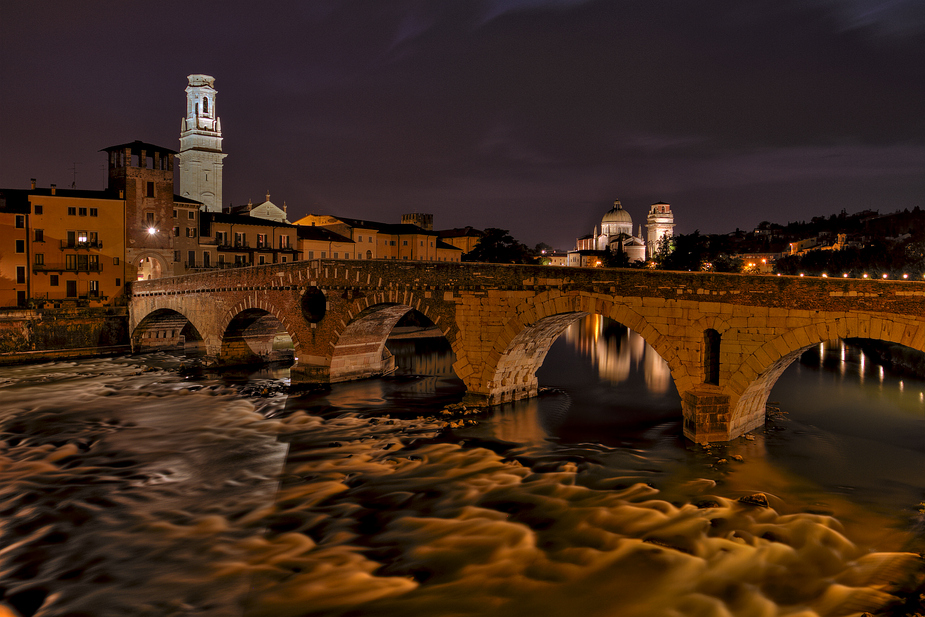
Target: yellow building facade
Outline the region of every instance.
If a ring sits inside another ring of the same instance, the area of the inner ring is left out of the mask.
[[[3,233],[4,242],[0,249],[0,264],[9,263],[15,267],[12,279],[18,282],[10,288],[5,285],[0,290],[0,302],[6,306],[80,304],[90,306],[111,305],[122,292],[126,279],[124,214],[126,201],[111,191],[58,190],[54,185],[46,189],[36,188],[33,182],[33,188],[26,190],[3,190],[8,209],[13,202],[16,213],[12,213],[12,234]],[[0,266],[0,275],[5,283],[8,276],[5,267]]]

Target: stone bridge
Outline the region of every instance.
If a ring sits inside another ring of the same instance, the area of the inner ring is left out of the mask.
[[[603,315],[635,330],[666,360],[682,400],[685,436],[698,442],[730,440],[764,424],[767,395],[784,369],[805,350],[822,342],[851,337],[875,339],[925,349],[925,284],[919,282],[810,278],[515,265],[316,260],[210,272],[133,283],[130,314],[133,349],[140,352],[179,334],[202,341],[208,356],[230,365],[269,357],[277,331],[286,330],[294,345],[293,382],[336,382],[382,375],[390,358],[384,344],[393,326],[410,310],[420,311],[442,331],[455,353],[454,369],[467,388],[467,399],[493,404],[537,395],[536,373],[553,341],[571,324],[587,314]]]

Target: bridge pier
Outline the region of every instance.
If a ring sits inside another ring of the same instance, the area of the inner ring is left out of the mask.
[[[730,434],[730,421],[731,417],[730,396],[715,389],[690,390],[682,393],[683,431],[684,436],[693,441],[702,444],[717,441],[727,441],[739,436]]]

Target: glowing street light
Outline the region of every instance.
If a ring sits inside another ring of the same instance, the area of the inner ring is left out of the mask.
[[[847,278],[848,276],[847,272],[846,274],[845,272],[843,275],[843,278]]]
[[[884,273],[882,276],[883,279],[887,279],[888,278],[888,274]]]
[[[903,279],[908,279],[908,275],[909,274],[905,273],[902,275]]]
[[[824,278],[827,278],[827,273],[822,273],[822,275],[820,275]]]
[[[868,278],[868,274],[864,273],[863,276],[863,278],[866,278],[864,279]]]
[[[153,227],[149,227],[147,230],[147,232],[149,235],[153,235],[157,233],[157,229]]]

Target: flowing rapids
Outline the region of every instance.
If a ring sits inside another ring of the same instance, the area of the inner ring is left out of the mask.
[[[298,397],[280,393],[271,380],[241,383],[171,371],[169,357],[157,356],[57,363],[0,369],[0,600],[11,615],[68,616],[487,616],[837,616],[884,610],[902,600],[909,615],[923,574],[921,558],[910,549],[922,541],[915,514],[883,514],[838,495],[827,497],[768,461],[775,434],[706,449],[681,442],[675,421],[658,419],[638,430],[650,444],[645,448],[595,441],[563,443],[561,435],[582,433],[574,424],[576,402],[563,392],[480,415],[441,411],[453,398],[432,381],[403,378],[332,388],[329,392]]]

